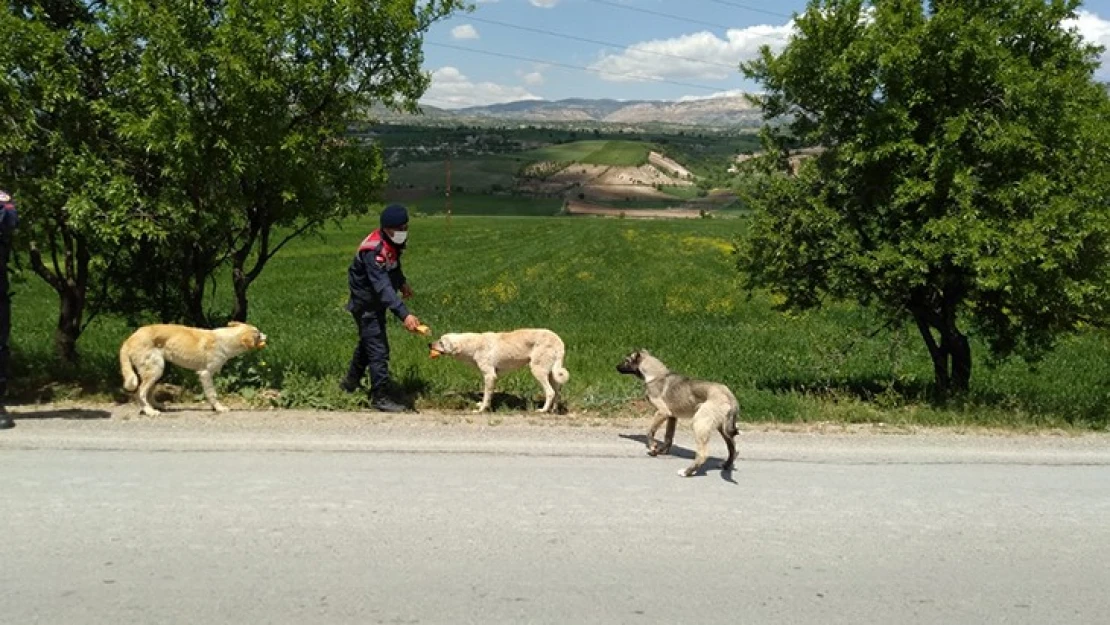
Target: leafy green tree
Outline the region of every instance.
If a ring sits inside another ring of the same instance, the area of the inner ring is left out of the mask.
[[[206,318],[202,306],[205,283],[226,258],[230,263],[235,302],[232,318],[245,321],[248,313],[248,289],[274,255],[292,239],[331,221],[366,209],[386,183],[383,160],[377,146],[363,144],[348,134],[348,125],[357,122],[358,113],[376,103],[413,112],[431,77],[421,70],[423,34],[432,23],[464,7],[459,0],[439,0],[418,3],[413,0],[235,0],[201,3],[190,0],[134,0],[121,3],[109,22],[109,30],[132,55],[112,77],[113,108],[120,112],[121,132],[163,161],[162,180],[177,189],[191,219],[191,244],[167,250],[187,272],[180,282],[189,320],[199,323]]]
[[[1034,362],[1061,336],[1088,322],[1104,321],[1110,304],[1110,216],[1108,212],[1110,140],[1108,95],[1093,78],[1101,49],[1087,44],[1065,21],[1075,17],[1077,0],[879,0],[814,0],[796,20],[797,33],[779,55],[764,47],[760,57],[740,69],[766,89],[757,100],[766,119],[783,122],[764,126],[763,135],[769,169],[784,170],[787,145],[820,145],[828,149],[804,163],[797,175],[755,176],[747,197],[756,213],[750,238],[740,244],[739,265],[752,287],[765,286],[785,296],[785,306],[797,310],[818,307],[826,300],[854,300],[897,319],[913,319],[934,363],[936,389],[942,394],[967,390],[973,365],[965,327],[984,339],[994,359],[1020,355]]]
[[[59,312],[55,336],[56,351],[63,360],[73,362],[77,357],[76,342],[86,324],[100,310],[106,288],[100,271],[115,257],[104,253],[138,237],[159,238],[172,223],[173,212],[160,212],[161,206],[144,195],[134,176],[151,171],[144,153],[130,153],[121,145],[103,108],[109,73],[103,60],[108,53],[99,18],[101,5],[77,0],[35,1],[10,1],[0,19],[0,81],[0,180],[18,199],[22,218],[16,249],[29,255],[31,269],[52,287],[59,297]]]
[[[423,34],[432,23],[465,7],[460,0],[203,0],[12,0],[0,20],[0,102],[0,176],[19,199],[26,225],[22,233],[33,269],[59,293],[58,352],[66,360],[76,359],[76,344],[89,309],[136,313],[149,306],[162,318],[205,323],[204,288],[219,268],[229,263],[236,300],[235,318],[247,318],[247,290],[271,258],[292,238],[314,230],[328,220],[367,209],[385,180],[380,151],[348,136],[347,125],[374,103],[413,112],[431,77],[421,70]]]

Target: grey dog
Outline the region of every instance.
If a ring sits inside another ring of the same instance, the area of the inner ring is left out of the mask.
[[[664,363],[643,349],[630,353],[616,368],[619,373],[638,376],[644,382],[647,398],[657,411],[653,422],[647,433],[648,454],[654,456],[669,453],[678,418],[691,418],[696,444],[696,456],[692,465],[679,471],[679,476],[688,477],[697,473],[707,460],[709,440],[714,430],[719,432],[726,442],[729,454],[722,468],[730,471],[733,467],[737,453],[734,438],[738,433],[736,420],[739,412],[738,401],[728,387],[719,383],[693,379],[670,371]],[[654,436],[663,421],[667,422],[666,436],[662,446],[658,446]]]

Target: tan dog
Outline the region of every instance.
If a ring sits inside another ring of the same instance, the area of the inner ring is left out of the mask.
[[[736,421],[739,411],[738,401],[728,387],[720,383],[691,379],[670,371],[666,365],[645,350],[637,350],[626,357],[616,368],[619,373],[638,376],[645,384],[647,398],[657,410],[655,419],[647,433],[648,455],[665,454],[669,452],[673,439],[677,418],[691,418],[697,450],[695,459],[692,465],[677,472],[682,477],[692,476],[703,466],[708,457],[708,442],[713,431],[720,432],[728,448],[729,456],[721,468],[727,471],[733,469],[737,453],[734,438],[738,433]],[[664,421],[668,421],[666,435],[662,448],[656,445],[655,434]]]
[[[490,408],[495,383],[499,373],[510,372],[529,364],[532,373],[545,392],[545,402],[538,412],[548,412],[554,410],[559,390],[569,379],[569,373],[563,366],[565,350],[564,343],[556,333],[546,329],[519,329],[511,332],[461,333],[446,333],[429,346],[433,358],[445,354],[475,366],[482,372],[484,380],[483,397],[475,412],[481,412]]]
[[[195,371],[199,377],[206,398],[216,412],[226,412],[230,410],[216,398],[213,378],[227,361],[250,350],[264,348],[267,336],[251,325],[231,320],[226,328],[205,329],[173,324],[155,324],[139,328],[121,345],[119,356],[124,388],[130,392],[137,390],[141,413],[154,416],[161,413],[151,405],[151,390],[162,375],[167,362]]]

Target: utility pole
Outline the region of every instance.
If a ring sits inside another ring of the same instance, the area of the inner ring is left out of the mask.
[[[446,218],[448,226],[450,224],[451,216],[451,167],[452,161],[451,156],[451,152],[448,152],[446,163],[445,200]]]

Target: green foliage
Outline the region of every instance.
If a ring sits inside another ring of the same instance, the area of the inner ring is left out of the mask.
[[[246,318],[246,290],[288,241],[345,215],[368,211],[386,181],[380,150],[347,136],[348,126],[361,108],[376,104],[413,112],[431,77],[421,69],[423,32],[434,22],[465,7],[460,0],[434,0],[418,4],[410,0],[229,0],[221,2],[118,0],[97,3],[37,0],[11,3],[0,19],[0,35],[6,42],[0,57],[0,176],[9,181],[27,217],[20,239],[27,242],[33,269],[62,297],[59,330],[73,350],[86,306],[137,317],[151,309],[159,319],[205,322],[204,295],[209,278],[226,263],[236,292],[233,316]]]
[[[121,4],[109,19],[109,31],[133,56],[115,70],[110,84],[123,135],[161,160],[161,183],[177,192],[177,200],[191,218],[183,245],[144,249],[144,257],[162,257],[159,274],[179,275],[183,290],[168,302],[189,302],[187,319],[198,324],[206,317],[201,306],[205,282],[225,258],[230,260],[237,296],[232,317],[246,318],[246,290],[289,239],[320,227],[325,221],[367,210],[386,180],[379,150],[347,137],[347,127],[359,109],[376,103],[411,111],[431,79],[422,70],[421,34],[434,22],[463,6],[456,0],[434,1],[415,8],[410,0],[344,1],[237,0],[215,5],[181,0],[166,2],[130,2]],[[285,228],[288,235],[274,240],[274,228]]]
[[[648,153],[653,147],[649,144],[639,141],[599,140],[586,140],[550,146],[526,152],[521,155],[534,160],[617,166],[638,166],[648,162]]]
[[[833,300],[853,300],[894,317],[909,316],[916,322],[933,358],[938,390],[965,388],[970,375],[969,346],[958,324],[969,323],[998,359],[1017,354],[1034,361],[1085,320],[1104,322],[1110,301],[1110,215],[1105,210],[1110,184],[1105,164],[1110,154],[1107,94],[1092,78],[1099,51],[1062,25],[1080,4],[1073,0],[939,1],[895,0],[867,3],[857,0],[815,0],[797,21],[798,34],[778,56],[765,47],[760,58],[742,68],[767,89],[759,100],[767,119],[782,118],[790,123],[763,130],[769,155],[761,160],[766,172],[783,169],[786,144],[824,145],[826,152],[804,164],[796,177],[773,173],[755,177],[747,195],[758,216],[739,260],[751,286],[768,286],[785,296],[784,306],[800,311]]]

